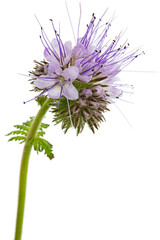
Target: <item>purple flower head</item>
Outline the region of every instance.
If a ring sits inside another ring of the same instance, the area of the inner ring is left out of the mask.
[[[56,32],[54,24],[52,19],[51,23],[55,37],[50,41],[42,27],[41,28],[41,41],[44,47],[44,54],[45,60],[37,64],[31,76],[36,89],[44,91],[37,97],[45,93],[51,98],[58,100],[58,107],[63,99],[63,95],[67,100],[70,100],[70,108],[65,116],[68,116],[69,121],[73,120],[73,125],[76,129],[80,125],[78,132],[82,131],[84,124],[83,122],[87,122],[93,132],[93,127],[98,128],[98,122],[103,120],[103,112],[108,109],[108,104],[113,103],[115,99],[121,97],[124,91],[118,88],[124,84],[117,84],[117,74],[120,72],[129,64],[140,55],[139,50],[128,52],[129,45],[126,40],[124,43],[120,43],[122,32],[121,32],[112,40],[106,40],[106,39],[112,20],[102,25],[102,20],[107,11],[105,11],[101,18],[97,22],[95,15],[93,14],[85,32],[83,36],[79,37],[80,27],[80,19],[78,26],[78,32],[75,46],[72,47],[71,41],[63,42],[60,35]],[[82,117],[83,121],[78,120],[77,117],[77,113]],[[65,121],[61,120],[64,124],[64,128],[68,128],[68,123],[64,123],[66,120]],[[64,110],[58,113],[61,114],[65,112]],[[59,117],[57,114],[57,122]]]

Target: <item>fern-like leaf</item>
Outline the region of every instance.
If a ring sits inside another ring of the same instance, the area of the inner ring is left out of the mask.
[[[26,131],[27,133],[29,131],[29,127],[28,127],[25,125],[14,125],[15,128]]]
[[[13,135],[22,135],[27,136],[27,132],[25,131],[20,130],[16,130],[11,132],[7,134],[6,135],[6,136]]]
[[[14,141],[12,140],[16,141],[19,141],[20,144],[24,143],[26,141],[26,137],[22,136],[15,136],[11,138],[7,141]]]
[[[50,160],[54,158],[54,154],[52,152],[52,146],[53,148],[52,144],[51,144],[46,140],[45,139],[36,137],[35,139],[34,137],[34,144],[33,142],[34,148],[35,151],[36,149],[37,153],[38,153],[43,151],[44,149],[44,154],[48,155],[47,156]]]
[[[43,123],[41,123],[38,130],[35,138],[31,139],[29,144],[32,144],[37,153],[44,151],[44,155],[45,153],[49,159],[53,159],[54,158],[54,154],[52,152],[52,148],[53,146],[48,141],[43,138],[42,138],[45,134],[44,128],[45,129],[49,128],[49,124]],[[8,136],[15,135],[12,137],[8,140],[9,142],[14,141],[19,141],[20,144],[26,142],[27,136],[29,132],[30,127],[34,119],[34,117],[30,117],[30,120],[27,121],[20,125],[14,125],[14,127],[18,130],[15,130],[7,134],[6,136]]]

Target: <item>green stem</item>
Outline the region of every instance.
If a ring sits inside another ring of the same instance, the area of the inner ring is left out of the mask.
[[[22,230],[23,225],[23,221],[25,202],[26,188],[27,180],[27,176],[29,159],[31,151],[32,145],[31,140],[35,137],[38,130],[41,122],[43,118],[50,106],[49,103],[53,100],[49,98],[44,102],[44,103],[42,106],[34,119],[29,131],[24,147],[23,153],[22,156],[20,173],[19,184],[19,190],[18,203],[17,216],[16,227],[15,236],[15,240],[21,240]]]

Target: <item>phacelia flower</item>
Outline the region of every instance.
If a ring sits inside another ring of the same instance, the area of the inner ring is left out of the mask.
[[[40,97],[43,93],[45,96],[53,99],[52,111],[54,112],[54,121],[56,124],[61,122],[65,133],[72,126],[76,127],[78,135],[83,129],[86,122],[94,133],[94,129],[99,127],[99,123],[105,120],[103,113],[109,110],[108,106],[116,100],[114,99],[121,97],[124,91],[118,87],[122,85],[117,84],[118,79],[117,74],[125,67],[141,54],[137,50],[127,53],[128,46],[130,45],[126,42],[120,45],[120,41],[122,34],[122,32],[117,35],[114,40],[110,40],[106,42],[106,36],[111,25],[111,21],[105,24],[101,25],[102,18],[104,17],[105,13],[97,22],[94,13],[83,36],[81,37],[77,37],[75,46],[72,47],[72,43],[69,41],[63,43],[61,37],[56,31],[52,19],[51,22],[55,37],[50,42],[42,26],[41,29],[41,34],[40,38],[44,47],[44,56],[45,60],[39,62],[35,60],[36,66],[30,75],[36,91],[37,89],[43,92],[36,97]],[[78,30],[79,34],[80,23],[79,21]]]

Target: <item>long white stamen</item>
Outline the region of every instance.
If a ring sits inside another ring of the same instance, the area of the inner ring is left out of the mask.
[[[73,128],[73,124],[72,121],[70,108],[68,98],[66,98],[67,100],[68,109],[69,113],[70,120],[72,128]]]
[[[63,86],[62,84],[61,89],[59,99],[58,104],[56,105],[58,108],[60,101],[62,94]]]
[[[131,124],[125,116],[118,106],[114,103],[114,104],[119,111],[122,115],[130,127],[134,130],[133,126]]]
[[[81,16],[82,12],[81,7],[81,3],[79,3],[80,11],[80,13],[78,25],[77,38],[77,42],[78,44],[79,36],[80,24],[81,20]]]
[[[124,72],[128,72],[141,73],[158,73],[158,71],[143,71],[129,70],[121,70]]]
[[[121,98],[116,98],[119,100],[123,101],[127,103],[134,104],[134,102],[128,101]]]
[[[72,23],[69,12],[67,4],[67,1],[65,1],[67,12],[70,23],[72,31],[74,38],[76,44],[76,39],[73,27]]]

